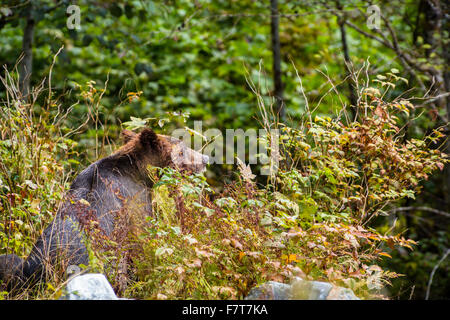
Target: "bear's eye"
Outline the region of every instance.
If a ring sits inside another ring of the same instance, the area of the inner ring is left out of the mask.
[[[179,155],[181,158],[184,154],[184,151],[182,150],[180,152],[179,150]]]

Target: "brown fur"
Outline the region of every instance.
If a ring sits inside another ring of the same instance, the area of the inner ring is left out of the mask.
[[[67,252],[66,265],[89,264],[87,252],[82,237],[83,227],[87,222],[83,221],[83,216],[90,216],[89,220],[97,222],[98,229],[108,237],[112,235],[117,226],[116,222],[118,213],[126,210],[130,203],[136,203],[137,207],[132,206],[131,212],[142,211],[144,221],[146,215],[151,215],[151,192],[152,182],[148,175],[147,169],[148,165],[161,168],[169,166],[182,170],[194,172],[200,172],[205,168],[208,158],[189,148],[179,140],[168,136],[158,135],[151,129],[145,129],[137,134],[127,130],[122,133],[125,144],[110,156],[99,160],[89,166],[78,175],[72,184],[65,201],[61,207],[52,223],[45,229],[25,261],[14,255],[0,256],[0,280],[19,279],[14,285],[20,285],[24,282],[35,283],[51,272],[62,256],[62,252]],[[83,201],[89,204],[86,208],[79,208],[77,204]]]
[[[150,165],[157,167],[166,167],[170,166],[182,171],[186,171],[197,172],[202,170],[207,162],[201,154],[185,146],[181,141],[171,137],[154,133],[152,129],[145,129],[140,133],[137,134],[127,130],[122,131],[122,137],[125,143],[122,147],[115,152],[112,156],[129,156],[134,159],[141,174],[146,176],[147,172],[147,166]]]
[[[120,157],[127,156],[134,160],[139,171],[143,176],[147,176],[147,166],[149,165],[157,167],[165,167],[170,166],[173,164],[171,156],[172,145],[165,139],[159,136],[150,129],[144,129],[141,133],[137,134],[125,129],[122,133],[123,138],[126,143],[120,148],[112,154],[112,157]]]

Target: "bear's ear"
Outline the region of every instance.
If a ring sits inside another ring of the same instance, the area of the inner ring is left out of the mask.
[[[132,132],[133,131],[127,130],[126,129],[121,132],[121,136],[123,140],[124,144],[128,143],[132,138],[136,136],[136,133]]]
[[[160,141],[158,135],[151,129],[145,128],[140,134],[139,140],[140,140],[141,145],[145,148],[149,148],[157,150],[160,146]]]

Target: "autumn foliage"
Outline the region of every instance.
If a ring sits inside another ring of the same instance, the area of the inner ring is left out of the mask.
[[[378,216],[387,215],[395,202],[406,197],[413,198],[421,187],[420,182],[442,168],[448,160],[438,147],[443,135],[441,130],[434,130],[422,139],[405,139],[403,123],[408,123],[415,107],[408,99],[385,100],[385,92],[399,76],[393,73],[378,81],[378,88],[366,85],[360,89],[359,105],[351,112],[344,107],[339,107],[335,117],[314,116],[308,111],[299,123],[290,126],[276,122],[268,125],[280,128],[281,163],[278,171],[268,178],[265,184],[259,183],[250,166],[238,161],[234,182],[225,185],[221,191],[214,191],[202,174],[188,175],[169,168],[148,168],[153,182],[153,216],[144,221],[134,218],[132,210],[119,213],[115,231],[109,239],[86,228],[90,265],[86,270],[106,273],[118,293],[123,296],[144,299],[241,299],[256,285],[269,280],[288,282],[296,276],[312,280],[321,280],[351,288],[361,298],[381,297],[382,289],[399,274],[380,268],[379,261],[390,257],[389,251],[399,246],[413,250],[415,242],[397,234],[377,230],[369,225]],[[48,222],[50,215],[34,203],[38,196],[46,199],[50,175],[61,171],[51,154],[55,147],[65,155],[70,154],[70,140],[61,138],[57,126],[48,126],[48,120],[39,122],[23,113],[23,106],[19,102],[2,108],[2,123],[11,123],[9,130],[1,133],[7,138],[1,144],[2,168],[8,166],[14,170],[0,172],[2,211],[12,213],[2,215],[0,237],[8,240],[8,250],[26,256],[34,240],[43,228],[32,229],[36,221]],[[30,296],[59,297],[64,283],[62,276],[55,278],[38,292]],[[48,202],[42,202],[54,215],[61,190],[57,189]],[[34,158],[32,153],[17,152],[42,144],[41,158]],[[51,137],[45,134],[45,125],[56,134]],[[49,109],[48,114],[58,114],[57,110]],[[61,160],[67,168],[71,163]],[[29,160],[20,163],[21,156]],[[87,92],[94,94],[90,85]],[[132,124],[140,123],[135,117]]]
[[[380,259],[390,258],[389,251],[399,246],[413,250],[414,241],[406,239],[400,234],[381,233],[370,226],[372,219],[381,215],[388,215],[390,207],[397,201],[406,197],[413,198],[420,189],[420,181],[426,179],[436,170],[442,170],[447,157],[437,147],[443,136],[441,130],[435,130],[421,140],[405,139],[402,124],[414,109],[414,105],[406,99],[385,100],[379,90],[393,85],[398,76],[391,72],[387,81],[379,81],[379,88],[366,87],[362,89],[353,120],[344,108],[336,117],[313,117],[307,114],[295,128],[277,123],[282,132],[280,138],[282,161],[280,168],[265,187],[258,185],[249,167],[238,160],[236,181],[226,186],[222,192],[215,194],[202,175],[186,176],[170,169],[154,171],[154,217],[131,241],[138,244],[138,254],[132,256],[135,278],[131,279],[126,294],[133,297],[159,299],[193,299],[243,298],[253,286],[268,280],[287,282],[297,275],[305,279],[327,281],[351,288],[362,298],[382,297],[383,287],[390,285],[390,279],[401,276],[378,266]]]

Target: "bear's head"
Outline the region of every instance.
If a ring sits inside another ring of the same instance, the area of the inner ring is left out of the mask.
[[[127,130],[123,130],[122,134],[125,144],[115,153],[130,156],[135,160],[139,170],[144,173],[148,165],[158,167],[172,167],[178,170],[196,173],[204,171],[209,160],[209,157],[186,146],[181,140],[168,136],[157,134],[151,129],[147,128],[138,133]]]

